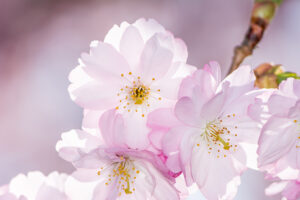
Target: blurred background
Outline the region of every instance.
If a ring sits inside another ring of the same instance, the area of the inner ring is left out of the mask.
[[[52,171],[71,172],[72,166],[58,157],[55,149],[55,145],[62,132],[81,127],[82,110],[69,99],[67,88],[69,83],[68,74],[77,64],[77,60],[81,52],[88,51],[90,40],[102,40],[109,29],[115,24],[119,24],[123,21],[133,22],[140,17],[154,18],[165,27],[186,42],[189,52],[188,63],[201,67],[210,60],[217,60],[223,68],[223,77],[227,71],[230,64],[234,46],[240,43],[248,27],[253,0],[229,0],[223,1],[213,0],[137,0],[0,0],[0,7],[0,128],[0,185],[8,183],[10,179],[19,173],[26,173],[32,170],[40,170],[47,174]],[[243,64],[250,64],[254,67],[263,62],[269,61],[286,66],[287,70],[300,73],[300,0],[285,0],[268,29],[262,41],[252,57],[246,59]],[[270,199],[280,199],[279,196],[270,198],[264,197],[264,189],[269,183],[263,179],[263,174],[249,169],[243,176],[236,200]],[[191,195],[190,199],[200,199],[200,194]]]

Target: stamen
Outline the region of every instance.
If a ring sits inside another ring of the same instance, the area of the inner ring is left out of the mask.
[[[116,106],[116,110],[120,109],[121,107],[125,111],[131,112],[132,111],[138,112],[139,110],[143,113],[149,106],[150,108],[150,101],[149,103],[150,98],[152,98],[156,100],[161,100],[162,98],[158,96],[155,95],[157,95],[156,91],[160,93],[160,89],[158,89],[152,92],[149,86],[143,84],[142,81],[142,77],[140,76],[134,76],[133,72],[128,72],[128,75],[123,73],[120,75],[128,82],[118,91],[117,96],[118,96],[120,105]],[[152,81],[156,80],[153,76]],[[141,114],[142,117],[144,117],[144,114]]]
[[[231,133],[234,132],[230,129],[222,125],[223,120],[222,119],[218,119],[211,122],[207,123],[203,133],[202,133],[200,138],[206,142],[207,143],[207,147],[208,153],[209,154],[213,153],[217,158],[226,157],[227,157],[227,153],[225,152],[232,151],[236,151],[237,145],[233,144],[231,138],[238,135],[236,134],[238,133]],[[236,117],[235,113],[230,115],[226,115],[226,118],[231,117]],[[199,147],[200,142],[199,142],[195,144]],[[235,129],[238,126],[234,126]]]
[[[122,193],[123,190],[126,195],[132,194],[135,189],[131,187],[131,184],[134,184],[136,177],[136,176],[132,179],[131,177],[131,173],[139,174],[140,171],[135,169],[132,162],[128,158],[121,155],[122,156],[118,156],[121,161],[121,162],[114,163],[115,167],[112,171],[113,173],[108,175],[109,178],[108,178],[106,182],[105,183],[107,186],[111,184],[112,182],[112,178],[109,177],[111,177],[117,178],[117,188],[118,190],[121,189],[118,194],[119,194],[119,197]],[[100,175],[100,171],[98,171],[97,174]]]

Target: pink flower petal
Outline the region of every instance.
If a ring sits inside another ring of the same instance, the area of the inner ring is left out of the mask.
[[[258,153],[259,155],[258,164],[260,167],[268,165],[274,163],[279,159],[288,154],[291,148],[296,148],[295,139],[295,135],[296,131],[295,129],[295,125],[291,119],[282,118],[273,116],[269,120],[264,126],[259,140],[259,144]]]
[[[162,148],[162,139],[166,133],[166,130],[162,130],[156,129],[158,130],[152,131],[150,132],[148,136],[151,143],[155,148],[161,150]]]
[[[280,193],[284,190],[288,183],[288,181],[284,181],[280,182],[275,182],[268,186],[265,190],[265,194],[268,196],[276,195],[276,194]]]
[[[174,114],[173,109],[169,108],[160,108],[162,109],[158,109],[148,114],[148,116],[147,125],[153,129],[158,128],[168,128],[174,126],[181,124],[180,123],[177,119]]]
[[[289,97],[277,94],[273,94],[269,99],[268,103],[269,111],[271,114],[275,114],[286,115],[288,112],[290,107],[294,105],[295,101],[295,100]],[[282,103],[283,102],[285,103]]]
[[[227,196],[226,200],[227,199],[232,199],[237,191],[237,187],[240,183],[239,179],[240,178],[236,179],[239,175],[233,166],[232,161],[229,157],[217,159],[208,154],[207,149],[204,145],[203,147],[193,149],[192,164],[192,170],[193,176],[201,191],[204,196],[208,199],[212,200],[216,200],[225,196]],[[228,184],[232,184],[233,181],[233,186],[231,186],[229,191],[227,191]]]
[[[229,83],[227,91],[227,92],[231,94],[229,95],[226,103],[229,104],[235,99],[240,96],[254,89],[254,86],[255,76],[250,66],[241,66],[236,70],[226,77],[221,84],[224,88],[224,84],[228,84]]]
[[[158,22],[153,19],[146,20],[143,18],[138,20],[134,23],[134,25],[140,32],[144,40],[145,41],[149,40],[155,33],[165,32],[165,30],[163,26],[158,23]]]
[[[76,85],[71,84],[69,88],[69,91],[71,95],[72,100],[74,101],[81,106],[87,109],[91,109],[96,110],[94,109],[114,108],[116,104],[117,106],[118,101],[117,96],[118,90],[122,87],[118,84],[112,84],[108,88],[106,84],[99,84],[98,82],[92,81],[94,82],[89,82],[79,87],[76,87]]]
[[[171,130],[166,133],[162,141],[163,147],[163,151],[166,156],[167,156],[167,162],[166,164],[171,171],[175,173],[177,173],[181,171],[180,154],[180,147],[182,140],[185,135],[189,130],[189,129],[183,126],[178,126],[171,129]]]
[[[210,60],[209,65],[205,65],[203,69],[204,70],[205,70],[211,73],[216,81],[216,85],[218,85],[221,81],[221,69],[219,63],[215,61],[211,61]]]
[[[100,130],[98,129],[99,125],[99,120],[104,111],[102,110],[98,111],[100,110],[84,110],[84,116],[82,122],[82,127],[85,128],[89,129],[93,129]]]
[[[203,105],[201,112],[202,118],[208,120],[206,121],[211,121],[216,119],[217,117],[221,115],[221,112],[223,108],[225,99],[226,99],[226,94],[222,92],[216,95],[211,99]]]
[[[100,167],[97,169],[82,169],[80,168],[75,171],[72,173],[72,177],[81,182],[88,182],[97,181],[101,180],[102,181],[106,181],[101,179],[103,177],[109,173],[109,170],[105,169],[101,171],[101,177],[97,174],[100,168]]]
[[[142,80],[146,82],[144,83],[149,83],[151,82],[153,78],[157,80],[163,77],[167,72],[171,66],[172,59],[173,55],[172,52],[165,48],[160,45],[159,40],[155,34],[150,40],[148,40],[143,50],[141,57],[140,64],[140,68],[139,70],[141,74]]]
[[[112,109],[105,112],[104,112],[99,121],[99,125],[101,132],[103,138],[106,144],[110,146],[120,146],[120,147],[124,146],[126,138],[125,133],[126,135],[124,128],[125,128],[124,121],[121,115],[116,113],[116,109]]]
[[[175,109],[175,113],[176,117],[184,123],[189,125],[196,126],[200,126],[205,122],[201,121],[202,119],[200,115],[200,112],[198,111],[196,106],[192,99],[188,97],[182,97],[176,104]]]
[[[186,62],[188,55],[187,49],[186,45],[183,40],[179,39],[180,38],[175,38],[175,42],[174,43],[175,47],[174,58],[178,58],[178,61]]]
[[[130,71],[130,67],[125,59],[114,47],[109,44],[108,44],[100,42],[99,43],[92,45],[90,54],[82,54],[82,59],[81,57],[82,62],[84,65],[84,69],[87,73],[90,76],[95,79],[100,81],[101,83],[103,80],[116,79],[120,79],[122,73],[127,73]]]
[[[60,191],[53,187],[50,187],[46,185],[43,185],[39,190],[39,191],[36,197],[36,200],[54,199],[57,200],[67,200],[68,198],[64,192]]]
[[[147,136],[149,132],[149,129],[146,125],[145,127],[146,122],[146,118],[139,115],[133,115],[130,117],[124,117],[124,123],[126,132],[124,135],[126,143],[130,148],[137,149],[146,149],[149,145],[149,141]]]
[[[56,145],[56,149],[59,153],[60,157],[70,162],[72,162],[79,159],[82,155],[82,153],[84,153],[88,152],[97,147],[102,143],[102,139],[100,137],[96,137],[90,134],[80,130],[71,130],[71,131],[63,133],[61,137],[62,137],[62,140],[58,141]]]
[[[113,45],[115,49],[119,50],[119,44],[123,34],[127,27],[130,26],[128,22],[125,21],[121,23],[120,26],[116,25],[115,25],[109,30],[104,39],[104,42]]]
[[[144,44],[144,42],[137,28],[136,29],[133,25],[129,25],[124,32],[120,42],[120,51],[122,55],[126,58],[133,71],[135,71],[135,67],[136,67],[140,59],[140,56],[142,52]]]

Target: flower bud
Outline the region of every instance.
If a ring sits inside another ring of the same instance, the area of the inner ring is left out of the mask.
[[[300,78],[296,73],[292,72],[285,72],[283,67],[281,66],[283,65],[273,65],[270,63],[264,63],[260,65],[254,70],[254,72],[256,77],[255,86],[259,88],[278,88],[279,85],[282,81],[288,79],[286,78],[291,78],[300,79]]]

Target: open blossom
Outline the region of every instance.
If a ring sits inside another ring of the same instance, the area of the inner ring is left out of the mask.
[[[159,24],[153,20],[138,19],[135,23],[131,24],[124,22],[119,26],[115,25],[108,33],[103,42],[97,41],[93,41],[90,46],[90,53],[83,53],[79,61],[81,63],[70,73],[70,79],[71,83],[69,90],[72,99],[86,110],[84,116],[90,119],[83,121],[91,124],[88,120],[97,121],[102,110],[115,109],[124,114],[124,119],[129,130],[128,133],[137,128],[143,133],[147,133],[146,128],[146,117],[149,112],[156,108],[164,106],[175,102],[178,92],[179,85],[184,77],[192,72],[194,67],[186,65],[187,53],[186,47],[182,40],[175,38]],[[146,136],[144,135],[129,145],[134,148],[147,148],[139,144],[145,144]]]
[[[100,131],[102,135],[93,135],[87,132],[78,130],[74,130],[62,134],[62,140],[57,143],[57,149],[61,157],[68,161],[72,162],[77,169],[77,171],[73,173],[73,177],[80,181],[89,182],[96,182],[91,199],[99,200],[122,199],[166,199],[173,200],[179,199],[179,195],[173,184],[174,180],[169,176],[167,170],[160,159],[154,154],[145,150],[137,150],[128,148],[123,136],[126,135],[124,127],[124,122],[120,114],[116,114],[115,110],[106,111],[101,117],[100,122]],[[139,134],[139,130],[135,130],[135,134]]]
[[[238,69],[221,81],[220,66],[215,62],[210,62],[210,64],[198,70],[192,75],[183,80],[179,94],[180,98],[174,109],[159,109],[149,114],[148,124],[152,129],[149,137],[153,145],[157,148],[162,148],[164,153],[168,157],[166,163],[169,168],[175,172],[182,170],[185,176],[188,185],[194,182],[196,182],[204,196],[208,199],[212,200],[217,199],[232,199],[236,193],[237,187],[240,183],[240,174],[245,168],[246,158],[241,143],[253,143],[257,142],[259,132],[258,123],[251,119],[248,115],[251,105],[254,101],[256,96],[256,91],[251,92],[254,88],[254,82],[255,78],[250,67],[244,65]]]
[[[18,175],[12,179],[9,185],[0,188],[0,200],[54,200],[52,199],[59,200],[69,200],[69,199],[65,192],[65,182],[68,177],[66,174],[59,174],[56,172],[51,173],[46,177],[40,172],[29,172],[27,176],[23,174]]]
[[[259,141],[258,156],[259,154],[258,163],[259,167],[263,170],[266,170],[270,176],[277,177],[287,180],[300,178],[299,170],[300,172],[300,80],[293,79],[289,79],[286,81],[281,83],[279,90],[274,92],[269,99],[269,110],[272,115],[263,127]]]
[[[295,180],[291,180],[289,181],[285,181],[275,182],[270,185],[265,191],[266,195],[270,196],[275,195],[279,193],[288,200],[298,200],[300,197],[300,182]]]

